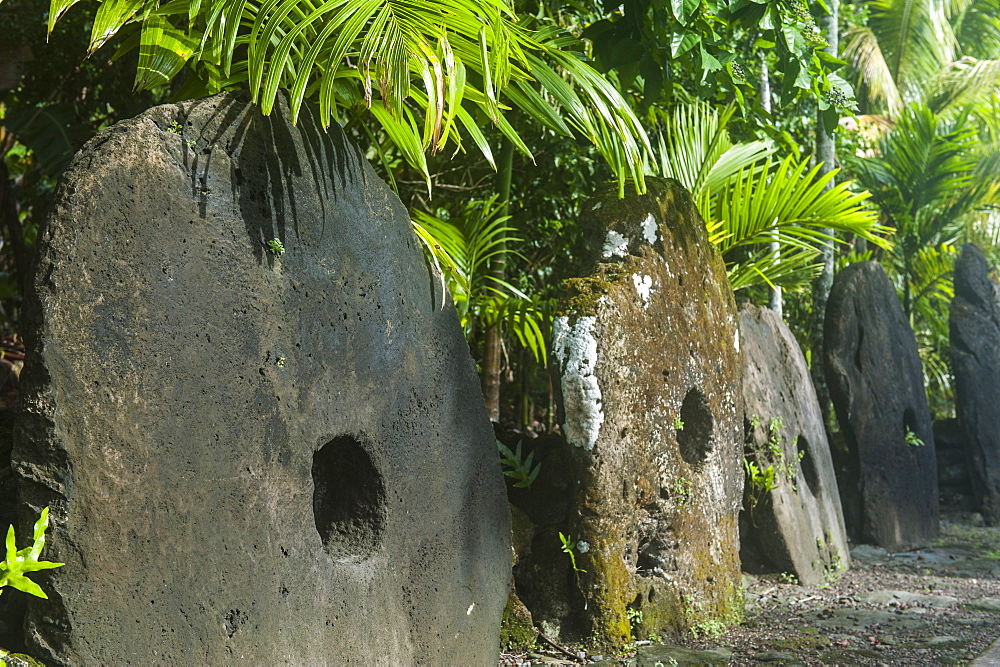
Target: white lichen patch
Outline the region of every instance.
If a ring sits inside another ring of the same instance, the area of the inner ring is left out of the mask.
[[[553,326],[553,353],[558,361],[561,373],[561,384],[565,414],[564,432],[569,443],[589,451],[593,449],[605,418],[602,408],[602,393],[595,374],[597,358],[597,341],[594,335],[596,320],[594,316],[580,317],[572,326],[567,316],[555,318]]]
[[[740,350],[740,334],[739,330],[736,330],[734,334],[734,347],[737,352],[741,351]]]
[[[602,248],[602,258],[607,259],[616,256],[623,258],[627,257],[629,240],[621,234],[613,230],[609,230],[607,234],[606,239]]]
[[[651,213],[642,221],[641,226],[645,240],[651,245],[654,245],[658,237],[658,231],[657,224],[653,215]]]
[[[635,288],[637,291],[644,304],[644,308],[648,306],[650,295],[653,291],[652,286],[652,279],[650,275],[642,276],[638,274],[632,274],[632,278]]]
[[[595,211],[600,209],[602,205],[602,202],[598,201],[592,207],[592,211]]]

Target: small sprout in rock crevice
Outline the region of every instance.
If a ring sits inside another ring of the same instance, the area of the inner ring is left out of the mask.
[[[585,572],[587,571],[579,568],[576,563],[574,550],[577,546],[577,543],[572,541],[571,536],[565,535],[561,532],[559,532],[559,537],[562,544],[561,550],[568,554],[570,559],[573,570],[577,572]]]
[[[673,423],[674,428],[679,431],[684,430],[684,423],[680,417],[675,417]]]
[[[685,477],[681,476],[673,484],[673,490],[678,500],[678,505],[684,505],[688,503],[692,497],[694,492],[693,487],[693,482]]]
[[[906,426],[906,430],[904,438],[905,443],[909,446],[914,447],[921,447],[925,445],[923,441],[915,432],[911,430],[909,426]]]
[[[268,249],[273,255],[278,256],[282,255],[285,251],[284,246],[280,239],[276,238],[267,241],[265,245]]]
[[[278,356],[277,355],[275,362],[277,367],[282,368],[285,366],[286,362],[286,357],[282,355]]]

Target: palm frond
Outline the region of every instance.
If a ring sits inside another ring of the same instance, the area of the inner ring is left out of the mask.
[[[819,165],[808,170],[808,161],[789,157],[779,163],[767,163],[761,169],[746,168],[719,194],[711,214],[714,235],[719,239],[718,246],[727,262],[734,289],[760,283],[788,284],[812,273],[811,263],[818,253],[818,246],[835,241],[825,230],[829,229],[860,237],[879,247],[887,248],[892,246],[884,236],[892,231],[878,224],[876,212],[865,204],[869,193],[853,193],[849,181],[827,188],[838,170],[819,176]],[[756,248],[773,241],[780,243],[782,253],[776,258],[770,251]]]
[[[870,27],[860,26],[851,29],[845,35],[843,50],[843,56],[858,73],[858,89],[867,90],[867,98],[871,101],[884,104],[889,115],[894,116],[900,111],[903,105],[903,99],[877,37]]]
[[[522,347],[530,351],[537,362],[543,365],[547,364],[547,337],[546,332],[550,332],[552,323],[551,310],[532,300],[522,296],[506,295],[489,297],[479,302],[479,321],[485,326],[501,326],[509,334],[514,336]]]
[[[484,300],[500,298],[530,299],[523,291],[489,270],[495,258],[510,260],[523,257],[511,247],[522,239],[512,235],[515,230],[506,224],[511,217],[501,214],[502,208],[495,196],[489,199],[470,202],[455,220],[447,220],[423,211],[413,211],[413,225],[432,261],[442,267],[446,285],[449,289],[467,334],[471,334],[482,311]]]
[[[1000,90],[1000,59],[980,60],[966,56],[948,65],[938,74],[934,94],[928,99],[928,106],[934,111],[939,113],[947,109],[981,102]]]
[[[954,287],[952,278],[955,264],[958,254],[954,246],[946,244],[921,248],[910,261],[910,273],[907,279],[909,283],[911,298],[917,308],[922,308],[925,302],[937,301],[946,308],[954,296]]]
[[[293,122],[307,99],[317,100],[323,126],[335,121],[342,109],[361,103],[369,109],[411,165],[428,177],[425,153],[441,150],[450,143],[460,150],[468,137],[492,164],[492,153],[478,126],[485,115],[522,153],[531,153],[505,115],[514,106],[533,120],[566,135],[580,134],[595,145],[616,173],[621,193],[630,178],[638,192],[644,192],[643,169],[652,152],[643,128],[618,90],[573,52],[581,50],[578,40],[551,25],[532,31],[519,21],[506,0],[174,0],[158,8],[159,0],[103,0],[95,18],[90,47],[93,52],[126,25],[141,24],[139,88],[159,86],[178,72],[182,64],[203,65],[198,74],[216,79],[200,89],[232,85],[243,78],[264,113],[272,111],[278,90],[287,90]],[[50,30],[76,0],[50,0]],[[245,59],[234,60],[234,53],[246,53]]]
[[[677,105],[670,113],[657,109],[657,120],[662,126],[659,136],[657,156],[660,175],[677,179],[691,194],[704,218],[708,219],[708,212],[713,195],[738,172],[748,166],[757,163],[774,152],[773,145],[764,141],[755,141],[733,145],[726,127],[735,109],[731,106],[720,112],[704,102]]]

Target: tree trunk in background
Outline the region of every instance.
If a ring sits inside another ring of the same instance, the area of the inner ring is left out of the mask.
[[[761,49],[758,53],[760,61],[760,77],[758,83],[758,93],[761,103],[763,109],[770,114],[772,110],[771,97],[771,88],[769,76],[769,67],[767,61],[767,50]],[[769,307],[780,316],[782,315],[782,291],[781,287],[772,287],[770,294]],[[773,241],[770,245],[771,251],[775,258],[780,257],[780,245],[778,241]]]
[[[481,362],[481,384],[488,415],[491,421],[499,422],[501,355],[502,344],[499,325],[486,328],[484,333],[483,356]],[[505,140],[499,153],[497,181],[498,202],[503,205],[500,215],[508,215],[511,184],[513,155],[514,149],[511,141]],[[493,258],[490,268],[490,274],[502,280],[504,276],[506,262],[502,252]],[[497,250],[503,250],[501,245]]]
[[[18,211],[8,170],[4,161],[0,158],[0,224],[6,230],[8,241],[12,245],[14,261],[14,269],[18,283],[23,290],[25,285],[30,264],[30,258],[24,242],[23,231],[18,215]]]
[[[829,426],[832,422],[833,416],[823,366],[823,357],[824,345],[823,332],[827,301],[832,287],[834,268],[833,246],[829,243],[822,245],[821,259],[822,271],[813,284],[813,321],[811,363],[811,373],[825,421]],[[820,111],[817,113],[816,161],[821,164],[819,173],[823,175],[835,168],[836,160],[835,134],[827,134]],[[820,17],[818,24],[828,43],[824,50],[834,56],[838,55],[839,36],[838,29],[839,0],[827,0],[830,14]],[[828,228],[820,230],[824,234],[833,235],[833,230]],[[832,179],[827,185],[827,190],[835,185]]]

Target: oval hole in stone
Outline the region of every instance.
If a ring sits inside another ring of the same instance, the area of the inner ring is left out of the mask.
[[[313,511],[315,525],[327,553],[336,558],[363,559],[371,555],[379,547],[386,521],[386,504],[383,480],[367,451],[354,436],[344,435],[333,439],[313,454],[312,475],[314,484]]]
[[[796,451],[802,455],[800,462],[801,469],[805,482],[813,496],[819,496],[821,491],[821,479],[812,456],[809,451],[808,441],[800,434],[797,439],[796,444]]]
[[[713,418],[704,395],[699,389],[692,389],[687,392],[681,406],[680,419],[684,427],[676,430],[676,437],[682,458],[689,465],[697,469],[701,468],[711,449],[711,440],[713,429]]]

